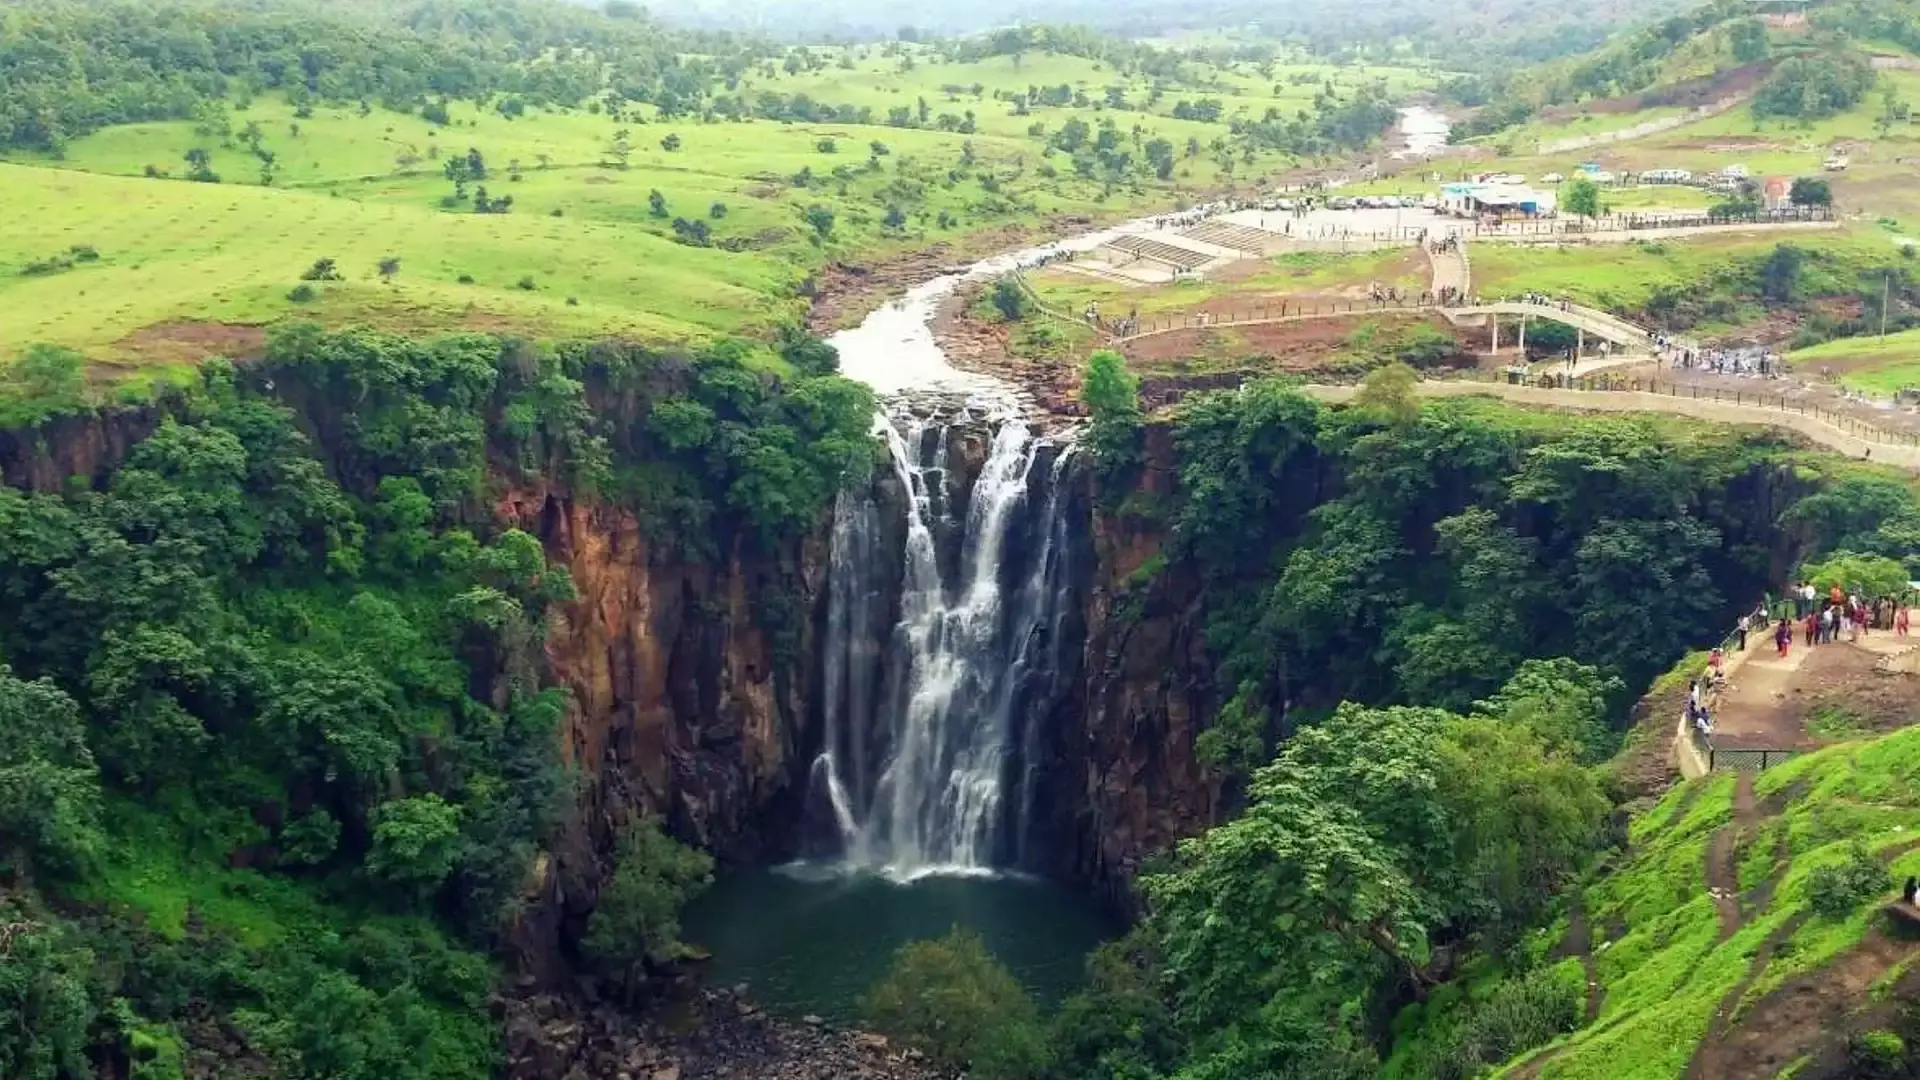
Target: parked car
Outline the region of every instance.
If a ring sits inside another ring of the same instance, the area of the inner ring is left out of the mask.
[[[1546,174],[1540,178],[1543,185],[1557,185],[1565,182],[1565,175],[1556,172]]]
[[[1337,210],[1348,210],[1353,208],[1353,201],[1345,197],[1333,197],[1328,200],[1326,204],[1328,209]]]
[[[1290,199],[1282,198],[1276,202],[1274,208],[1279,211],[1286,212],[1291,212],[1296,209],[1294,201]]]
[[[1846,171],[1849,165],[1849,160],[1846,156],[1836,155],[1823,162],[1823,170],[1833,172]]]

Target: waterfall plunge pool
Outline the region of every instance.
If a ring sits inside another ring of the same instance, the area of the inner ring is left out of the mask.
[[[898,882],[874,873],[847,871],[835,866],[805,865],[724,872],[685,912],[683,936],[713,953],[704,973],[711,986],[747,984],[756,1003],[792,1018],[811,1013],[842,1022],[855,1020],[861,996],[885,974],[898,947],[911,941],[938,938],[957,925],[973,931],[1039,1002],[1049,1007],[1081,985],[1086,953],[1123,930],[1083,895],[1059,885],[1024,876],[976,873],[961,875],[935,874]]]

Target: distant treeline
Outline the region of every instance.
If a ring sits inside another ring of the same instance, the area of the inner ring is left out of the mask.
[[[393,5],[234,4],[230,5],[35,0],[10,10],[0,25],[0,147],[55,151],[74,137],[111,124],[193,117],[211,100],[271,91],[285,93],[294,103],[362,101],[410,110],[433,98],[475,99],[506,92],[535,105],[576,105],[607,87],[633,100],[700,98],[714,82],[737,76],[777,49],[724,34],[667,30],[631,11],[620,17],[538,0],[431,0]]]

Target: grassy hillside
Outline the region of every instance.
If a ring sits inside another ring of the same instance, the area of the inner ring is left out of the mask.
[[[1912,955],[1912,946],[1879,948],[1886,934],[1877,901],[1893,896],[1893,882],[1920,871],[1913,831],[1920,827],[1920,731],[1908,730],[1876,740],[1832,747],[1746,781],[1719,775],[1681,786],[1633,825],[1630,855],[1620,867],[1587,889],[1583,901],[1589,924],[1608,928],[1592,959],[1604,1003],[1592,1023],[1503,1075],[1628,1080],[1678,1077],[1706,1039],[1727,1076],[1755,1075],[1738,1067],[1759,1051],[1748,1043],[1778,1038],[1784,1064],[1819,1051],[1874,1023],[1875,1009]],[[1824,912],[1816,906],[1820,870],[1844,865],[1856,843],[1887,869],[1881,890],[1849,910]],[[1835,1028],[1768,1028],[1781,1019],[1779,992],[1789,985],[1830,998],[1825,1004]],[[1733,918],[1708,893],[1701,869],[1732,868],[1741,895]]]
[[[290,317],[400,329],[468,327],[535,336],[605,334],[660,343],[767,330],[804,312],[806,279],[830,260],[866,261],[895,251],[1004,246],[983,231],[1038,224],[1053,214],[1102,219],[1176,205],[1291,164],[1287,138],[1324,138],[1296,119],[1424,84],[1414,70],[1269,63],[1224,65],[1117,46],[1111,57],[1076,37],[1021,52],[966,58],[943,46],[829,47],[678,55],[664,71],[599,42],[601,16],[569,14],[551,40],[594,43],[565,68],[550,54],[489,50],[485,83],[465,97],[447,95],[264,89],[243,65],[190,110],[162,102],[146,112],[191,117],[88,124],[90,117],[123,115],[90,98],[71,105],[75,130],[34,144],[31,119],[12,119],[15,140],[0,165],[12,212],[0,224],[1,359],[43,342],[81,350],[97,374],[175,368],[210,353],[256,348],[266,325]],[[0,78],[46,94],[33,69],[0,59]],[[1232,125],[1273,116],[1295,126],[1258,137]],[[338,279],[301,280],[318,259],[333,259]],[[450,170],[470,157],[485,169],[460,181]],[[137,39],[119,62],[146,71]],[[56,40],[22,22],[28,45]],[[476,0],[479,22],[500,14]]]

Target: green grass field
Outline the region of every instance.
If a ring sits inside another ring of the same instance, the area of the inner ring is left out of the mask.
[[[537,335],[610,334],[662,342],[761,330],[802,312],[801,283],[824,263],[958,241],[995,225],[1037,225],[1049,214],[1110,218],[1167,206],[1289,164],[1277,153],[1234,162],[1230,177],[1212,152],[1185,153],[1227,134],[1227,126],[1164,116],[1178,100],[1220,96],[1231,114],[1300,107],[1325,79],[1347,87],[1379,77],[1404,90],[1425,77],[1405,70],[1279,64],[1274,77],[1313,74],[1315,82],[1282,99],[1257,74],[1190,65],[1192,77],[1146,107],[1151,86],[1077,57],[1042,54],[964,64],[939,63],[924,49],[912,70],[870,49],[848,68],[748,74],[734,91],[750,102],[763,91],[873,109],[874,124],[661,120],[650,104],[617,121],[594,110],[531,110],[516,120],[471,103],[452,103],[447,127],[383,109],[322,105],[304,118],[276,98],[236,102],[224,124],[146,123],[108,128],[69,142],[60,159],[18,157],[0,166],[9,212],[0,223],[0,358],[40,341],[80,348],[101,372],[194,362],[239,332],[291,317],[412,329],[470,326]],[[1161,137],[1182,148],[1172,180],[1108,184],[1082,175],[1036,136],[1076,117],[1093,124],[1111,118],[1134,148]],[[443,166],[474,149],[485,159],[489,197],[513,196],[511,213],[482,215],[441,203],[455,189]],[[1086,93],[1099,107],[1037,108],[1024,117],[993,93],[1064,83]],[[931,115],[973,113],[974,133],[885,126],[887,110],[924,99]],[[289,299],[303,272],[318,258],[336,259],[343,280],[315,284],[313,299]],[[186,182],[188,150],[207,149],[220,184]],[[675,243],[673,218],[704,223],[715,247]],[[87,246],[99,259],[45,274],[27,269]],[[1104,87],[1123,84],[1144,111],[1106,109]],[[247,133],[276,159],[272,187],[265,186]],[[611,166],[615,131],[626,128],[631,149],[624,169]],[[834,215],[824,237],[807,215],[816,206]],[[397,257],[401,272],[383,281],[376,267]],[[665,197],[664,216],[649,206],[652,191]]]
[[[1908,330],[1881,337],[1865,337],[1838,339],[1788,353],[1788,361],[1803,374],[1817,373],[1821,368],[1832,367],[1838,374],[1843,384],[1858,390],[1880,395],[1890,395],[1904,388],[1920,385],[1920,330]]]

